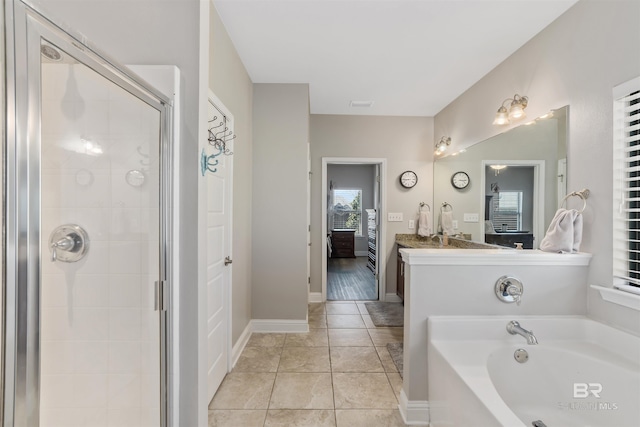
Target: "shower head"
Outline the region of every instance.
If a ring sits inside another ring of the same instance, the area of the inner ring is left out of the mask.
[[[59,62],[62,58],[62,56],[59,51],[52,46],[47,44],[43,44],[41,47],[41,54],[45,57],[52,61]]]

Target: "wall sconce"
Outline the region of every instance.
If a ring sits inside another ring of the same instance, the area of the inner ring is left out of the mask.
[[[526,115],[524,111],[528,104],[528,97],[515,94],[513,98],[506,99],[498,110],[493,123],[495,125],[505,125],[510,123],[510,120],[517,120],[525,117]],[[509,111],[505,106],[506,102],[510,102]]]
[[[443,136],[440,140],[440,141],[435,144],[435,153],[436,155],[440,155],[444,153],[449,145],[451,144],[451,139],[452,138]]]

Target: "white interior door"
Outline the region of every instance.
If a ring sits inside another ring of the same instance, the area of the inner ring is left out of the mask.
[[[209,143],[204,150],[206,166],[204,172],[207,183],[207,302],[208,388],[208,401],[211,400],[227,372],[230,349],[229,338],[229,303],[231,276],[231,226],[232,166],[233,156],[225,154],[223,148],[219,144],[224,141],[230,154],[232,147],[232,117],[215,96],[210,92],[208,106]]]

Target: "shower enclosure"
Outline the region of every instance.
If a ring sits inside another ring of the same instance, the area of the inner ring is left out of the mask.
[[[7,40],[7,135],[3,186],[5,247],[3,284],[5,289],[2,426],[167,426],[168,282],[169,266],[171,144],[170,139],[171,108],[169,100],[137,77],[56,25],[24,2],[7,0],[6,36]]]

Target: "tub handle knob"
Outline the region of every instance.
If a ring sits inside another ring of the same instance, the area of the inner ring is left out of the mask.
[[[498,299],[506,303],[511,303],[515,302],[519,306],[521,302],[523,291],[523,284],[519,279],[509,276],[502,276],[497,281],[495,285],[495,292]]]
[[[508,285],[506,289],[508,295],[512,296],[518,306],[520,306],[521,302],[521,297],[522,293],[521,289],[516,286],[510,285]]]

